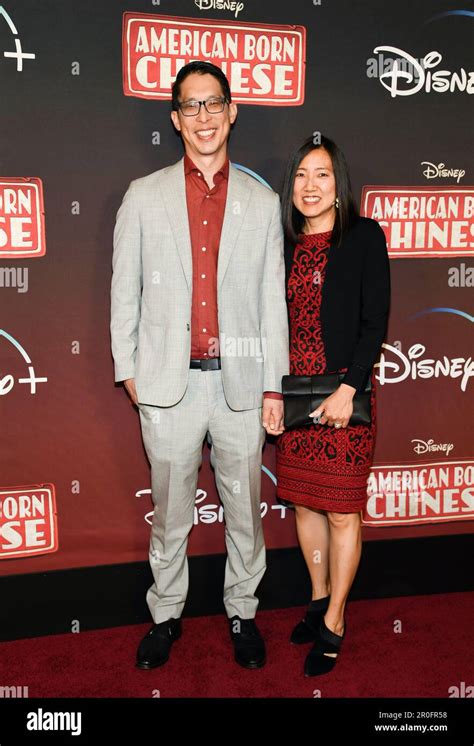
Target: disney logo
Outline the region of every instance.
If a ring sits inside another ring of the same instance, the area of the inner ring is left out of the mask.
[[[6,58],[16,59],[17,63],[16,71],[19,72],[23,71],[23,60],[34,59],[37,57],[34,53],[29,53],[23,52],[21,41],[18,35],[18,32],[13,21],[3,6],[0,6],[0,18],[3,17],[7,24],[14,38],[15,51],[5,51],[2,55]]]
[[[208,495],[206,491],[199,488],[196,491],[193,525],[203,524],[224,523],[224,510],[222,505],[212,504],[203,504]],[[271,505],[266,502],[261,502],[260,507],[261,517],[264,518],[268,513],[268,511],[280,511],[280,518],[285,519],[288,508],[284,505],[276,504]],[[151,489],[143,489],[136,492],[136,497],[140,497],[146,494],[151,496]],[[146,522],[151,525],[153,519],[154,511],[149,511],[144,517]]]
[[[454,444],[450,443],[435,443],[434,439],[430,439],[430,440],[426,442],[422,440],[418,439],[412,439],[411,442],[416,444],[413,449],[417,454],[424,454],[428,452],[440,451],[446,453],[447,457],[451,451],[454,447]]]
[[[437,178],[456,178],[457,183],[459,183],[460,179],[464,177],[466,171],[462,169],[450,169],[446,168],[444,162],[437,165],[429,162],[420,162],[427,168],[423,171],[423,175],[428,179]]]
[[[380,370],[377,378],[382,385],[386,383],[398,383],[410,377],[413,381],[418,378],[425,379],[442,376],[461,379],[460,386],[462,391],[466,391],[468,381],[474,374],[474,363],[471,357],[467,358],[459,357],[450,359],[446,356],[438,360],[432,358],[420,359],[427,349],[424,345],[417,343],[411,346],[406,355],[399,349],[384,342],[379,362],[375,366]],[[384,350],[394,356],[392,361],[387,360]]]
[[[236,19],[238,15],[244,7],[244,2],[238,2],[235,0],[195,0],[195,5],[201,10],[208,10],[212,9],[223,10],[233,11]]]
[[[468,72],[462,67],[458,73],[447,70],[430,71],[440,64],[443,58],[439,51],[432,51],[426,54],[420,61],[408,53],[395,47],[389,46],[379,46],[374,49],[374,53],[386,52],[392,54],[397,58],[389,69],[379,75],[379,81],[390,93],[392,97],[414,95],[423,89],[427,93],[434,92],[438,93],[453,92],[457,89],[471,95],[474,91],[474,72]],[[405,69],[407,65],[402,63],[405,59],[409,63],[410,69]]]
[[[3,337],[9,341],[18,351],[27,365],[28,371],[28,377],[18,378],[16,382],[20,384],[30,384],[30,394],[36,394],[37,390],[36,383],[43,383],[47,381],[47,377],[37,377],[31,359],[26,351],[19,342],[4,330],[0,330],[0,338]],[[15,378],[13,374],[8,373],[2,377],[0,373],[0,396],[10,393],[15,384]]]

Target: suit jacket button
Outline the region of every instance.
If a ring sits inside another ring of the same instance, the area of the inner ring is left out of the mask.
[[[187,331],[191,330],[190,329],[190,326],[188,322],[186,325]]]

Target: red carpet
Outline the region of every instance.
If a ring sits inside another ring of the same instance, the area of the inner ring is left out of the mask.
[[[28,697],[152,697],[155,689],[164,697],[313,697],[316,689],[325,697],[449,697],[449,687],[472,684],[474,665],[474,648],[472,636],[474,593],[455,593],[443,595],[351,602],[347,614],[348,631],[338,665],[330,675],[308,679],[302,675],[302,665],[308,646],[296,647],[289,644],[288,637],[293,625],[302,617],[303,609],[297,608],[258,613],[259,626],[267,642],[267,666],[261,670],[247,671],[234,663],[225,616],[183,619],[183,637],[173,647],[171,660],[163,667],[149,672],[134,669],[135,652],[140,639],[149,628],[149,624],[0,643],[0,686],[28,686]],[[393,630],[397,620],[401,621],[401,632],[397,634]]]

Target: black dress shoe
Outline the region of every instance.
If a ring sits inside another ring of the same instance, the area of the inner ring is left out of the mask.
[[[258,629],[254,619],[242,619],[238,616],[234,616],[229,620],[231,637],[234,647],[234,656],[237,663],[245,668],[254,669],[264,667],[266,660],[265,644]]]
[[[310,677],[329,673],[335,667],[345,634],[346,630],[346,625],[344,625],[344,631],[342,636],[338,635],[330,630],[326,625],[323,616],[318,631],[318,635],[312,649],[307,655],[304,666],[304,675]]]
[[[172,643],[182,635],[181,620],[172,618],[159,624],[155,624],[141,641],[137,652],[136,667],[142,669],[152,669],[162,665],[168,661]]]
[[[295,626],[290,637],[291,644],[306,644],[315,641],[320,621],[328,609],[330,597],[327,596],[320,599],[311,601],[306,612],[304,619]]]

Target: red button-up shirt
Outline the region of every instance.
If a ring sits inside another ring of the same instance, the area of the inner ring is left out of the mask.
[[[193,283],[191,321],[191,358],[206,358],[219,356],[219,339],[217,297],[217,277],[218,255],[227,195],[229,171],[229,160],[213,175],[214,186],[210,188],[200,170],[186,154],[184,160],[186,195],[192,253]],[[283,398],[279,392],[265,392],[264,397]]]
[[[210,188],[201,172],[186,154],[184,160],[188,215],[192,250],[193,284],[191,324],[191,358],[202,358],[219,356],[218,342],[219,338],[217,304],[217,269],[219,246],[227,194],[229,167],[229,159],[213,176],[214,186]]]

